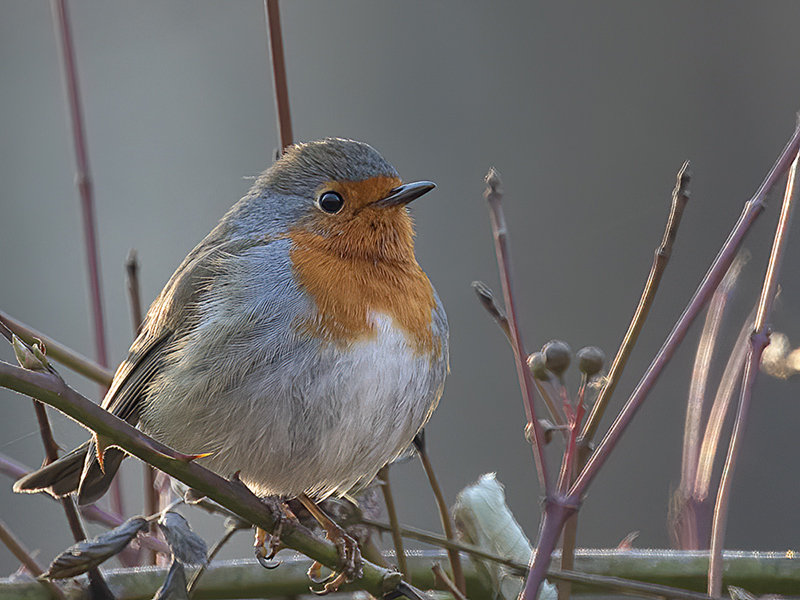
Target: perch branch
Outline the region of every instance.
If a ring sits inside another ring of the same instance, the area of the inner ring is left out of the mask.
[[[227,480],[169,448],[101,408],[68,386],[56,374],[26,370],[0,361],[0,386],[31,396],[59,410],[79,423],[111,441],[129,453],[174,477],[238,515],[243,519],[271,532],[276,524],[268,508],[247,488],[240,483]],[[317,538],[307,529],[296,523],[283,528],[281,540],[286,545],[334,570],[340,561],[338,551],[332,543]],[[352,587],[365,589],[377,597],[395,589],[401,580],[400,573],[387,570],[365,561],[363,578],[353,583]]]

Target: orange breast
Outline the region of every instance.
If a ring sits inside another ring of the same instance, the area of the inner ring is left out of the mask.
[[[420,354],[437,354],[441,352],[441,341],[434,339],[431,327],[432,311],[435,304],[432,286],[414,257],[412,221],[404,208],[375,206],[363,200],[350,202],[349,213],[338,215],[317,214],[288,233],[292,243],[290,254],[297,282],[316,302],[317,316],[297,324],[312,334],[335,344],[344,346],[355,341],[376,337],[377,333],[369,315],[376,312],[388,315],[407,337],[411,346]],[[374,179],[364,182],[346,183],[351,189],[343,190],[340,182],[338,189],[346,192],[352,199],[360,191],[367,192],[375,200]],[[397,185],[396,181],[387,181],[383,187]]]

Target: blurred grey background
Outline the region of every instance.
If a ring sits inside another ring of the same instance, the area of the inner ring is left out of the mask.
[[[469,282],[480,278],[500,292],[481,178],[493,164],[503,176],[525,338],[531,351],[556,336],[573,346],[600,345],[612,356],[636,303],[663,228],[675,174],[684,158],[693,160],[692,197],[652,316],[616,396],[620,406],[668,332],[749,197],[790,135],[800,102],[798,69],[800,6],[797,2],[295,2],[281,3],[293,122],[298,141],[341,135],[371,142],[409,179],[433,179],[440,187],[414,206],[418,256],[447,307],[451,328],[451,374],[439,409],[428,427],[428,444],[448,499],[484,472],[497,471],[511,507],[531,537],[535,538],[540,498],[529,447],[523,439],[524,415],[508,344],[472,296]],[[139,250],[143,301],[149,303],[184,256],[271,161],[277,140],[262,2],[188,1],[119,3],[73,0],[70,5],[95,191],[105,309],[112,363],[121,360],[132,338],[122,267],[130,248]],[[43,0],[3,0],[0,17],[0,308],[87,355],[93,355],[79,203],[73,182],[74,160],[49,4]],[[665,522],[670,492],[678,483],[685,398],[699,327],[695,327],[596,482],[583,508],[578,542],[586,546],[614,546],[631,530],[640,530],[639,547],[668,545]],[[727,546],[779,550],[800,547],[797,464],[798,382],[760,379],[735,484]],[[59,505],[42,497],[14,496],[8,480],[0,482],[0,515],[45,562],[71,541]],[[1,390],[0,452],[35,467],[43,456],[30,400]],[[753,256],[737,293],[722,341],[730,343],[759,288],[780,192],[746,242]],[[439,530],[432,497],[416,461],[392,470],[401,518],[410,525]],[[773,326],[800,343],[800,233],[795,225]],[[140,465],[130,460],[124,469],[131,513],[139,510]],[[66,449],[86,438],[82,428],[56,417],[56,435]],[[222,532],[221,522],[192,512],[189,516],[208,540]],[[250,556],[251,540],[241,533],[229,547],[229,555]],[[16,561],[0,546],[0,574],[16,569]],[[68,380],[94,398],[98,387],[68,373]],[[9,348],[0,343],[0,359],[14,360]],[[725,358],[715,360],[714,385]]]

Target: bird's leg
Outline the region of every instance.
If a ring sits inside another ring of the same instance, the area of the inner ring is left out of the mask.
[[[259,527],[256,527],[254,549],[255,557],[262,566],[268,569],[273,569],[279,566],[282,562],[272,560],[279,550],[283,549],[283,544],[281,543],[280,536],[285,522],[289,520],[284,503],[280,498],[274,496],[270,496],[261,499],[270,509],[276,521],[276,525],[271,534]]]
[[[334,543],[338,549],[341,561],[341,571],[334,574],[326,580],[322,591],[317,593],[321,595],[336,591],[342,583],[353,581],[363,575],[361,554],[357,542],[338,525],[310,498],[305,494],[301,494],[298,499],[325,531],[327,539]],[[315,582],[321,567],[320,563],[316,562],[309,568],[308,575]]]

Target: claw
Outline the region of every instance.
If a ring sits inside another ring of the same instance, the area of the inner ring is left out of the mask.
[[[282,521],[280,521],[274,534],[270,535],[264,530],[260,528],[256,528],[254,548],[254,553],[257,560],[264,568],[271,569],[277,568],[283,562],[273,560],[278,551],[284,547],[280,541],[280,531],[282,528]]]
[[[316,595],[324,595],[337,590],[344,583],[350,582],[363,576],[363,563],[357,542],[351,537],[339,526],[334,522],[306,495],[302,494],[298,498],[303,505],[326,531],[326,538],[335,544],[340,558],[340,571],[334,573],[324,580],[318,580],[321,565],[315,562],[308,571],[309,576],[314,583],[324,583],[323,589],[318,591],[312,590]]]
[[[324,585],[322,590],[314,590],[313,588],[309,588],[311,592],[318,596],[323,596],[328,594],[332,592],[336,592],[342,584],[350,581],[347,577],[344,572],[340,572],[335,578]]]
[[[279,499],[272,497],[262,499],[272,510],[277,523],[271,534],[259,527],[256,528],[254,548],[254,553],[257,560],[264,568],[273,569],[281,565],[283,561],[274,561],[273,559],[278,552],[285,547],[281,541],[281,534],[285,523],[288,519],[282,503]],[[238,481],[238,472],[233,475],[233,480]]]
[[[307,572],[307,575],[312,582],[316,584],[325,584],[330,581],[334,578],[336,574],[334,573],[326,577],[321,577],[321,569],[323,565],[315,560],[309,568]]]

